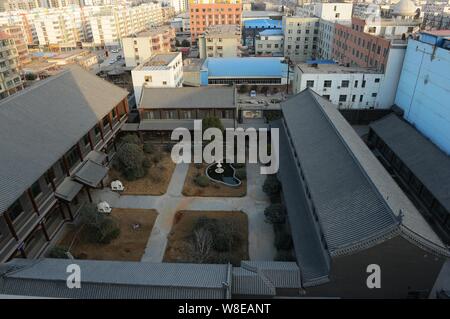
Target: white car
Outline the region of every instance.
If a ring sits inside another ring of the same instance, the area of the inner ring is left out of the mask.
[[[256,97],[257,96],[256,91],[257,90],[251,90],[250,93],[250,97]]]
[[[112,53],[116,53],[120,52],[116,49],[111,50]]]
[[[114,64],[116,61],[117,60],[111,59],[109,62],[110,65]]]

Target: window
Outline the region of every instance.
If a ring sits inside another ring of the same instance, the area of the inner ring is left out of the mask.
[[[331,87],[332,83],[332,81],[330,80],[325,80],[324,83],[324,87],[329,88]]]
[[[33,197],[34,198],[38,197],[42,192],[39,182],[40,181],[35,181],[37,182],[33,183],[31,187],[30,186],[31,193]]]
[[[67,153],[66,157],[70,168],[77,164],[80,159],[76,146],[75,146]]]
[[[314,87],[314,81],[313,80],[310,80],[306,81],[306,87],[311,88],[309,87]]]
[[[359,87],[358,86],[358,80],[355,80],[354,85],[355,88]]]
[[[357,95],[352,95],[352,102],[355,102],[356,96]]]
[[[360,95],[359,103],[360,102],[364,101],[363,100],[363,95]]]
[[[363,80],[362,83],[362,88],[365,88],[366,84],[366,80]]]
[[[349,87],[349,81],[347,80],[343,80],[341,83],[341,87],[345,87],[345,88]]]
[[[376,97],[377,95],[377,93],[372,93],[371,95],[372,97]]]
[[[9,215],[12,221],[14,221],[18,217],[24,212],[19,200],[16,200],[12,205],[9,210]]]
[[[145,76],[144,78],[145,82],[152,82],[152,76]]]
[[[377,83],[381,82],[380,81],[380,78],[375,78],[374,82]]]
[[[167,85],[167,81],[163,81],[162,83],[163,85]]]
[[[340,95],[339,98],[339,102],[346,102],[347,98],[347,95]]]
[[[323,95],[322,97],[328,100],[330,100],[330,95]]]

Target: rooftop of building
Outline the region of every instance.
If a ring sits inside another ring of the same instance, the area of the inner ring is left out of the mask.
[[[186,72],[199,72],[201,69],[205,61],[205,59],[195,58],[188,58],[183,61],[183,71]]]
[[[302,73],[323,74],[349,74],[353,73],[376,74],[381,74],[381,72],[374,69],[360,67],[352,66],[346,66],[335,63],[334,64],[328,63],[323,63],[325,64],[319,63],[316,64],[312,63],[300,63],[296,65]]]
[[[209,298],[220,299],[227,298],[227,287],[231,285],[231,266],[224,264],[205,264],[159,263],[116,261],[76,260],[83,271],[83,283],[81,289],[69,289],[66,284],[67,278],[66,267],[74,262],[66,259],[41,259],[37,260],[21,259],[15,259],[0,267],[0,292],[15,295],[21,295],[66,298],[85,298],[89,299],[110,298],[181,299]]]
[[[275,57],[242,57],[240,58],[207,58],[202,68],[208,69],[208,75],[210,78],[219,77],[244,77],[248,78],[257,77],[287,77],[287,64],[283,63],[283,58]]]
[[[128,95],[128,92],[96,76],[76,65],[70,65],[61,73],[54,75],[0,101],[0,135],[4,138],[0,139],[0,167],[0,215],[36,181],[96,124]]]
[[[247,20],[243,21],[244,28],[282,28],[282,20],[266,19],[253,19],[251,20]]]
[[[249,19],[261,17],[280,17],[284,15],[284,13],[275,11],[250,11],[244,10],[242,13],[242,18],[245,19]]]
[[[449,256],[449,251],[412,203],[354,130],[331,102],[323,98],[308,88],[282,103],[283,125],[280,124],[280,164],[279,177],[283,184],[288,212],[298,261],[305,278],[314,281],[327,275],[328,264],[324,256],[338,256],[356,252],[381,243],[397,235],[402,235],[419,246],[440,255]],[[306,184],[314,209],[307,209],[306,199],[298,191],[302,184]],[[322,236],[326,246],[320,243]],[[291,159],[298,158],[298,164]]]
[[[179,52],[175,52],[173,53],[159,53],[154,55],[135,68],[134,70],[163,70],[167,69],[169,64],[173,62],[181,53]]]
[[[192,87],[170,88],[143,88],[142,92],[142,96],[139,108],[157,109],[164,108],[235,108],[235,91],[234,87],[226,86],[204,86],[202,87]]]
[[[230,24],[226,25],[211,25],[207,27],[204,33],[205,38],[206,37],[215,37],[228,38],[226,37],[233,38],[240,38],[241,36],[241,29],[239,25],[234,25],[236,24],[228,25]]]
[[[161,26],[155,26],[139,32],[132,34],[129,35],[123,38],[129,38],[146,37],[150,37],[159,35],[169,31],[172,29],[170,25],[165,25]]]
[[[377,121],[370,124],[370,128],[379,136],[398,157],[443,206],[448,211],[450,211],[450,158],[435,145],[412,126],[405,121],[392,114]]]
[[[421,31],[421,33],[428,34],[437,37],[444,37],[442,38],[450,37],[450,30],[446,29],[447,30],[437,30]]]
[[[281,29],[267,29],[258,33],[260,34],[258,35],[263,36],[283,36],[283,30]]]

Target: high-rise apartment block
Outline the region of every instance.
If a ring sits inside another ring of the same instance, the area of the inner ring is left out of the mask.
[[[193,42],[197,42],[197,37],[205,31],[208,26],[213,25],[235,24],[240,25],[242,17],[242,4],[241,0],[190,0],[189,4],[190,18],[191,38]]]
[[[14,40],[12,36],[4,32],[0,32],[0,99],[4,98],[14,93],[19,90],[23,89],[23,85],[20,76],[18,66],[19,68],[18,61],[19,56],[16,49]]]

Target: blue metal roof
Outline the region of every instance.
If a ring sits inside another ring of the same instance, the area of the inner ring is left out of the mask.
[[[282,63],[283,58],[273,57],[242,57],[240,58],[210,58],[206,59],[204,66],[208,68],[208,77],[287,77],[287,64]]]
[[[307,59],[306,64],[336,64],[336,62],[335,61],[330,59],[326,60],[326,59],[323,60],[319,59],[315,59],[317,60],[311,59],[313,60],[308,60]]]
[[[283,30],[281,29],[267,29],[258,33],[262,36],[282,35],[283,35]]]
[[[268,28],[266,29],[273,28],[282,28],[282,20],[264,19],[251,19],[253,20],[248,20],[244,21],[244,28]]]

